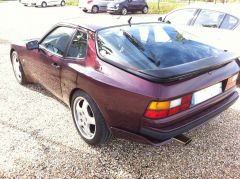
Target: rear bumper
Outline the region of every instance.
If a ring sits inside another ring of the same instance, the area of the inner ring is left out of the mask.
[[[80,5],[79,8],[81,8],[83,10],[88,11],[92,10],[92,7],[94,7],[90,4],[83,4],[85,5]]]
[[[113,127],[111,127],[112,134],[117,137],[126,139],[134,141],[141,143],[153,145],[158,146],[165,144],[169,142],[175,137],[183,133],[198,127],[209,120],[218,115],[225,110],[231,106],[237,100],[239,96],[237,92],[235,90],[234,92],[230,91],[231,93],[225,98],[206,109],[196,115],[192,116],[193,119],[189,119],[185,120],[182,121],[177,124],[179,126],[174,130],[161,130],[154,128],[144,127],[140,129],[140,133],[134,133],[117,128]]]
[[[160,140],[166,140],[188,131],[197,127],[216,116],[231,106],[237,100],[239,96],[237,92],[234,92],[226,98],[212,106],[201,112],[196,115],[192,116],[192,118],[182,121],[177,124],[174,124],[174,126],[179,126],[174,128],[176,129],[172,129],[169,126],[165,129],[148,128],[141,128],[140,133],[145,136]]]

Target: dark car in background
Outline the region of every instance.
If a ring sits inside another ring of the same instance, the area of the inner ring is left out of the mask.
[[[127,23],[116,19],[100,22],[87,19],[85,23],[81,18],[65,23],[57,24],[41,39],[28,42],[15,43],[11,45],[10,57],[16,79],[20,84],[33,83],[39,83],[65,103],[71,108],[74,124],[81,137],[89,144],[95,145],[107,142],[111,135],[144,143],[156,145],[162,144],[202,124],[228,108],[239,98],[236,89],[236,81],[239,71],[239,66],[236,62],[238,57],[232,53],[221,50],[200,42],[193,36],[183,30],[168,24],[156,23]]]
[[[125,15],[129,12],[135,12],[140,11],[145,14],[149,13],[148,12],[148,6],[146,2],[146,0],[116,0],[108,4],[107,8],[107,12],[114,14],[120,14]]]

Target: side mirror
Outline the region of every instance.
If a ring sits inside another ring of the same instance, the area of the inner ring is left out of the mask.
[[[159,16],[158,21],[163,22],[163,18],[161,16],[160,18]]]
[[[36,40],[28,42],[27,41],[26,46],[28,50],[38,49],[39,47],[38,41]]]

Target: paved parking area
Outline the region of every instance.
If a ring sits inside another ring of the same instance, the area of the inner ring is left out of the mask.
[[[47,23],[40,28],[36,27],[37,23],[34,24],[35,19],[32,13],[35,12],[35,8],[21,7],[14,3],[25,15],[29,15],[31,20],[29,24],[23,20],[21,22],[25,25],[21,25],[19,16],[17,22],[5,21],[6,27],[1,22],[0,37],[0,138],[0,178],[5,177],[32,177],[36,176],[39,178],[72,178],[76,177],[87,178],[92,177],[97,178],[101,177],[118,178],[219,178],[240,178],[240,100],[227,110],[220,115],[201,127],[186,134],[194,140],[189,145],[184,146],[174,141],[164,146],[156,147],[139,144],[129,141],[118,139],[112,139],[109,144],[101,147],[94,148],[89,146],[82,141],[78,135],[74,127],[69,109],[55,98],[47,91],[37,85],[32,85],[22,86],[17,83],[14,77],[9,59],[9,45],[8,41],[15,40],[39,34],[47,28]],[[44,15],[42,22],[49,16],[49,25],[58,19],[60,14],[55,16],[50,9],[44,9],[36,8],[36,11],[42,11]],[[60,17],[62,18],[72,13],[71,18],[78,14],[79,10],[72,7],[68,7],[58,10],[61,7],[52,7],[53,11],[63,11],[66,14]],[[10,19],[16,16],[6,12]],[[0,3],[0,14],[4,9]],[[35,31],[27,31],[29,29],[39,29]],[[20,11],[17,7],[15,13]]]

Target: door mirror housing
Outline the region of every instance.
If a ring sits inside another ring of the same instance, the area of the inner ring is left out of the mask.
[[[28,50],[38,49],[39,47],[38,41],[36,40],[28,42],[27,41],[26,46]]]
[[[163,17],[160,17],[159,16],[158,21],[163,22]]]

